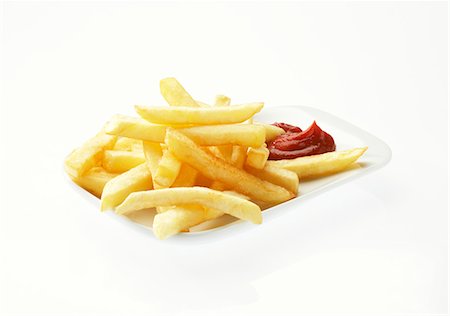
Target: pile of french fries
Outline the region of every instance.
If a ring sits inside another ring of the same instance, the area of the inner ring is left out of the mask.
[[[253,116],[263,108],[263,103],[258,102],[231,106],[229,97],[217,95],[214,105],[209,105],[194,99],[175,78],[167,78],[160,81],[161,94],[170,106],[163,107],[135,106],[136,111],[140,117],[117,115],[110,120],[97,135],[72,152],[65,160],[65,170],[74,182],[101,199],[101,210],[113,210],[120,215],[128,215],[135,211],[152,208],[156,209],[153,225],[154,236],[162,240],[204,222],[227,214],[257,224],[262,222],[261,210],[284,202],[296,196],[299,191],[299,179],[315,178],[344,170],[361,156],[367,148],[361,148],[287,160],[268,161],[269,152],[265,143],[285,132],[280,128],[268,124],[253,122]]]

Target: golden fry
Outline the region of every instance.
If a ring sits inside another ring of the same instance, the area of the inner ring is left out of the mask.
[[[130,193],[138,191],[150,190],[152,187],[152,180],[150,171],[146,163],[143,163],[121,174],[110,181],[105,186],[101,198],[101,210],[112,209],[123,202]]]
[[[97,197],[100,198],[106,183],[111,180],[118,176],[118,174],[105,171],[102,167],[94,167],[89,170],[82,176],[72,179],[76,184],[88,191]]]
[[[65,160],[65,169],[68,174],[73,178],[77,178],[85,174],[88,170],[97,165],[101,162],[103,158],[103,154],[106,149],[111,149],[114,145],[117,138],[116,136],[107,135],[102,132],[86,142],[80,147],[74,150]]]
[[[130,194],[123,203],[116,208],[117,213],[124,215],[134,211],[153,207],[189,204],[198,204],[227,213],[238,218],[251,221],[252,223],[259,224],[263,221],[260,209],[256,204],[241,198],[217,191],[201,187],[192,187],[190,188],[182,187],[180,188],[170,188],[155,190],[136,192]]]
[[[106,150],[104,153],[103,163],[103,167],[108,171],[114,173],[121,173],[129,170],[135,167],[144,162],[145,162],[145,158],[143,153],[139,152],[127,151],[122,151]]]
[[[195,100],[191,96],[178,81],[174,78],[165,78],[160,81],[160,91],[162,95],[169,105],[174,106],[186,106],[197,107],[199,106]]]
[[[292,171],[278,167],[273,166],[268,164],[266,164],[264,168],[260,169],[254,168],[249,166],[245,166],[245,170],[250,173],[262,179],[283,187],[289,191],[297,194],[299,185],[299,179],[296,173]]]
[[[285,160],[269,161],[268,164],[274,166],[290,170],[296,173],[300,179],[316,178],[317,177],[328,175],[342,171],[364,154],[368,147],[363,148],[358,148],[342,151],[335,151],[317,155],[295,158],[296,159]]]
[[[226,107],[188,107],[184,106],[174,107],[149,107],[136,105],[135,108],[138,114],[143,118],[153,123],[171,125],[185,125],[189,124],[198,125],[207,125],[230,124],[239,123],[248,119],[261,110],[263,106],[263,103],[250,103],[248,104],[237,105]]]
[[[180,160],[189,164],[197,170],[202,173],[210,179],[219,181],[230,187],[232,187],[237,191],[251,197],[256,200],[278,203],[288,200],[293,197],[293,194],[281,187],[260,179],[213,156],[205,151],[186,136],[175,130],[168,130],[166,137],[166,143],[173,154]]]

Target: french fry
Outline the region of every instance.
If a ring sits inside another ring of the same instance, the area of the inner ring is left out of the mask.
[[[158,214],[154,217],[153,224],[153,231],[155,235],[158,239],[165,239],[180,232],[188,229],[204,221],[206,217],[205,210],[201,205],[188,205],[184,206],[177,206],[173,208],[169,209],[164,212]]]
[[[257,177],[272,183],[283,187],[289,191],[297,195],[299,184],[299,179],[296,173],[292,171],[278,167],[273,166],[266,164],[265,168],[259,169],[248,166],[245,166],[245,170],[251,174]]]
[[[213,181],[210,187],[211,189],[219,191],[223,191],[227,188],[226,187],[222,182],[217,181]]]
[[[228,97],[224,95],[217,95],[215,101],[215,106],[229,106],[231,102],[231,99]]]
[[[103,167],[109,172],[116,173],[122,173],[131,169],[146,161],[145,160],[144,154],[140,152],[124,151],[106,150],[104,153],[103,163]]]
[[[116,207],[116,213],[125,215],[134,211],[153,207],[189,204],[199,204],[231,215],[238,218],[250,221],[256,224],[262,223],[262,217],[260,208],[255,204],[249,201],[228,194],[202,187],[193,187],[189,188],[183,187],[178,188],[170,188],[155,190],[136,192],[130,194],[123,203]]]
[[[236,146],[233,146],[231,157],[231,164],[241,169],[243,168],[246,158],[247,151],[247,147],[243,146],[239,146],[235,145]]]
[[[255,125],[231,124],[225,124],[223,125],[201,126],[180,129],[180,131],[196,142],[198,144],[202,146],[236,145],[257,147],[262,146],[265,142],[265,131],[263,127]]]
[[[340,151],[335,151],[317,155],[295,158],[296,159],[285,160],[269,161],[267,165],[283,168],[295,172],[301,180],[304,179],[313,178],[333,174],[344,170],[354,162],[361,156],[362,156],[367,149],[367,147]]]
[[[178,81],[174,78],[165,78],[160,81],[160,91],[162,95],[169,105],[174,106],[186,106],[197,107],[199,106],[195,100],[191,96]]]
[[[257,148],[250,147],[248,150],[245,165],[255,168],[260,169],[264,168],[264,167],[269,156],[269,151],[265,143],[264,145]]]
[[[187,164],[183,163],[181,166],[178,176],[174,182],[171,187],[191,187],[195,185],[198,173],[197,170],[196,170]]]
[[[186,136],[175,130],[168,130],[166,134],[166,143],[173,154],[180,160],[187,163],[210,179],[219,181],[241,193],[242,193],[256,200],[278,203],[288,200],[293,197],[293,194],[281,187],[260,179],[213,156],[205,151]]]
[[[118,138],[113,148],[113,150],[120,151],[143,151],[143,145],[141,140],[127,137],[118,137]]]
[[[102,161],[104,152],[105,150],[113,148],[115,142],[117,138],[116,136],[107,135],[101,132],[86,142],[80,147],[74,150],[65,160],[65,169],[69,176],[73,178],[77,178],[85,174],[88,170],[97,165]]]
[[[115,115],[108,121],[105,127],[105,132],[111,135],[114,135],[152,142],[163,142],[165,137],[167,126],[159,125],[152,124],[145,120],[141,118],[132,117],[123,115]]]
[[[206,187],[210,188],[213,182],[212,180],[208,178],[200,172],[199,172],[197,176],[195,184],[197,186]]]
[[[97,197],[100,198],[102,194],[105,185],[109,181],[113,179],[118,176],[118,174],[112,173],[106,171],[101,167],[94,167],[89,170],[83,175],[77,178],[74,178],[73,181],[78,185],[91,193]]]
[[[228,162],[231,162],[231,158],[233,147],[232,145],[222,145],[220,146],[216,146],[217,148],[220,152],[222,157],[224,157],[224,160]]]
[[[173,155],[170,151],[166,150],[163,154],[162,158],[161,158],[154,177],[154,181],[158,186],[160,188],[167,188],[171,186],[174,182],[178,176],[180,171],[181,166],[181,162],[175,157]]]
[[[101,196],[101,210],[105,210],[112,209],[123,202],[130,193],[138,191],[150,190],[152,187],[152,176],[146,163],[143,163],[123,173],[106,183]]]
[[[264,127],[255,125],[227,124],[222,125],[200,126],[185,128],[181,128],[181,131],[200,144],[204,146],[216,146],[232,144],[257,147],[262,145],[265,140],[265,131]],[[140,118],[136,118],[122,115],[115,115],[106,125],[105,130],[108,134],[131,138],[138,140],[163,143],[165,137],[167,126],[152,124]]]
[[[283,129],[273,125],[269,124],[262,123],[258,122],[255,122],[254,125],[261,126],[265,129],[265,138],[266,142],[269,142],[273,140],[278,136],[285,133],[285,132]]]
[[[185,125],[189,124],[198,125],[207,125],[230,124],[239,123],[244,121],[251,117],[262,109],[264,103],[249,103],[247,104],[237,105],[226,107],[188,107],[184,106],[174,107],[149,107],[137,105],[135,107],[136,112],[143,118],[153,123],[171,125]]]
[[[150,171],[153,179],[155,177],[158,166],[163,154],[161,147],[159,143],[148,142],[144,142],[144,154]]]

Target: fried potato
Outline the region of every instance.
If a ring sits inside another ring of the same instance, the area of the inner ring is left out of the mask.
[[[123,173],[106,183],[101,196],[101,210],[105,210],[112,209],[123,202],[130,193],[138,191],[150,190],[152,187],[152,179],[150,171],[146,163],[143,163]]]
[[[239,192],[244,194],[256,200],[278,203],[288,200],[294,195],[282,187],[260,179],[213,156],[205,151],[185,135],[170,128],[166,134],[166,143],[170,151],[180,160],[187,163],[210,179],[219,181]]]
[[[247,104],[237,105],[226,107],[188,107],[184,106],[174,107],[149,107],[137,105],[135,107],[136,112],[143,118],[153,123],[171,125],[185,125],[189,124],[198,125],[207,125],[230,124],[243,122],[251,117],[262,109],[264,103],[249,103]]]
[[[208,178],[200,172],[199,172],[196,179],[195,186],[208,187],[208,188],[212,186],[213,180],[212,180]]]
[[[105,131],[107,134],[114,135],[131,138],[138,139],[151,142],[163,142],[165,137],[167,126],[159,125],[152,124],[145,120],[141,118],[132,117],[123,115],[114,115],[107,123],[105,127]]]
[[[166,150],[163,154],[162,158],[161,158],[154,177],[154,182],[161,188],[167,188],[171,186],[174,182],[178,176],[180,171],[181,166],[181,162],[175,157],[173,155],[170,151]]]
[[[285,132],[283,129],[273,125],[269,124],[262,123],[258,122],[255,122],[254,125],[261,126],[265,129],[265,138],[266,142],[269,142],[273,140],[278,136],[285,133]]]
[[[144,142],[144,154],[150,171],[153,178],[155,177],[158,166],[163,154],[163,152],[159,143],[148,142]]]
[[[233,146],[231,157],[231,164],[241,169],[243,168],[246,159],[247,151],[247,147],[243,146]]]
[[[122,151],[106,150],[104,153],[103,163],[103,167],[109,172],[116,173],[121,173],[129,170],[137,166],[145,161],[145,157],[143,153],[139,152],[126,151]]]
[[[236,145],[257,147],[262,146],[265,142],[265,131],[263,127],[255,125],[231,124],[225,124],[223,125],[199,126],[179,129],[180,131],[196,142],[198,144],[202,146]]]
[[[126,137],[118,137],[118,138],[113,148],[113,150],[120,151],[139,151],[143,152],[143,145],[142,140]]]
[[[230,124],[222,125],[200,126],[179,129],[184,133],[201,145],[206,146],[225,145],[232,144],[257,147],[262,145],[265,140],[265,130],[262,126],[252,125]],[[106,125],[105,130],[108,134],[120,136],[118,143],[118,150],[129,150],[130,145],[128,143],[133,142],[138,142],[139,140],[163,143],[164,141],[167,126],[152,124],[142,119],[121,115],[116,115]],[[135,139],[132,141],[125,141],[130,138]]]
[[[118,176],[118,174],[105,171],[102,167],[94,167],[89,170],[83,175],[77,178],[74,178],[73,181],[78,185],[88,191],[92,194],[99,198],[101,197],[104,187],[108,182]]]
[[[191,187],[195,185],[198,173],[199,172],[187,164],[186,163],[182,163],[178,176],[174,182],[171,187]]]
[[[215,106],[229,106],[231,102],[231,99],[228,97],[224,95],[217,95],[215,101]]]
[[[171,236],[188,229],[194,226],[199,224],[204,221],[206,217],[205,213],[205,209],[200,205],[187,205],[183,206],[177,206],[169,209],[164,212],[158,214],[154,217],[153,224],[153,231],[155,236],[159,239],[165,239]]]
[[[117,213],[124,215],[137,210],[154,207],[163,206],[181,205],[186,204],[198,204],[224,212],[238,218],[251,221],[253,223],[258,224],[262,223],[262,217],[260,208],[255,204],[249,201],[228,194],[202,187],[193,187],[189,188],[184,187],[180,188],[173,188],[136,192],[130,194],[123,203],[116,208]]]
[[[295,158],[296,159],[285,160],[269,161],[267,165],[283,168],[295,172],[300,179],[316,178],[317,177],[328,175],[342,171],[352,164],[354,162],[361,156],[362,156],[367,149],[367,147],[340,151],[335,151],[317,155]]]
[[[257,148],[250,147],[248,150],[245,165],[255,168],[260,169],[264,168],[264,167],[269,156],[269,151],[265,143],[264,145]]]
[[[107,135],[102,132],[90,139],[86,142],[80,147],[74,150],[65,160],[65,169],[69,176],[73,178],[78,178],[86,173],[88,170],[102,162],[104,151],[108,149],[112,149],[116,141],[117,137],[115,136]]]
[[[210,187],[211,189],[219,191],[223,191],[227,188],[226,187],[222,182],[217,181],[213,181]]]
[[[197,107],[199,106],[195,100],[191,96],[178,81],[174,78],[165,78],[160,81],[160,91],[162,95],[169,105],[174,106],[184,106]]]
[[[251,174],[255,175],[257,177],[277,185],[281,186],[285,188],[289,191],[297,195],[299,184],[299,179],[296,173],[292,171],[285,169],[273,166],[266,164],[264,168],[260,169],[254,168],[249,166],[245,166],[245,170]]]

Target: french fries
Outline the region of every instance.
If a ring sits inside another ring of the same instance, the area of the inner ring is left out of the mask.
[[[247,156],[245,163],[245,165],[255,168],[260,169],[264,168],[264,167],[269,156],[269,151],[265,143],[264,145],[257,148],[253,148],[251,147],[248,149]]]
[[[155,190],[136,192],[130,194],[123,203],[116,208],[117,213],[123,215],[134,211],[153,207],[192,204],[198,204],[221,211],[241,219],[248,220],[256,224],[262,223],[261,209],[256,204],[241,198],[228,194],[202,187],[193,187],[189,188],[181,187],[179,188],[170,188]]]
[[[186,136],[175,130],[168,130],[166,134],[166,143],[170,151],[180,160],[190,165],[209,178],[215,180],[219,181],[233,188],[237,191],[257,200],[268,202],[281,203],[295,196],[285,189],[281,187],[260,179],[213,156],[202,149]]]
[[[187,128],[181,128],[180,130],[195,141],[204,146],[237,145],[259,147],[265,142],[266,132],[265,128],[260,125],[225,124],[223,125],[198,126]],[[152,142],[164,143],[167,126],[152,124],[142,119],[120,115],[116,115],[106,124],[105,131],[109,134]]]
[[[173,155],[170,151],[166,150],[163,154],[156,171],[154,178],[154,182],[161,188],[167,188],[171,186],[174,182],[178,176],[180,171],[181,166],[181,162],[175,157]]]
[[[328,175],[342,171],[352,164],[354,162],[361,156],[362,156],[367,149],[367,147],[340,151],[330,152],[322,154],[297,158],[288,160],[268,161],[268,165],[286,169],[295,172],[301,180],[304,179],[316,178],[322,176]]]
[[[152,188],[152,177],[147,164],[143,163],[123,173],[107,182],[101,195],[101,210],[105,210],[112,209],[123,202],[130,193],[138,191],[149,190]]]
[[[269,153],[267,144],[286,132],[281,128],[266,123],[254,122],[253,116],[261,110],[264,104],[259,102],[231,106],[231,98],[216,94],[214,106],[194,99],[174,77],[160,80],[160,92],[170,106],[162,107],[134,106],[139,117],[116,115],[111,118],[99,133],[70,154],[65,160],[65,170],[74,182],[101,199],[101,210],[112,210],[144,225],[152,224],[154,235],[162,240],[181,232],[206,228],[209,222],[225,214],[257,224],[263,223],[261,210],[289,200],[299,194],[299,180],[309,179],[324,176],[345,170],[363,154],[367,148],[361,148],[287,160],[268,161]],[[150,212],[149,208],[156,208],[156,214]],[[218,221],[212,221],[210,225],[217,225]]]
[[[73,178],[77,178],[85,174],[88,170],[97,165],[102,161],[105,150],[110,149],[113,147],[117,138],[116,136],[107,135],[101,132],[86,142],[80,147],[76,149],[66,158],[65,163],[65,169],[68,174]]]
[[[89,170],[82,176],[73,179],[74,182],[83,188],[97,197],[100,198],[102,194],[105,185],[111,180],[118,176],[118,174],[112,173],[106,171],[101,167],[94,167]]]
[[[299,179],[296,173],[292,171],[278,167],[272,166],[270,164],[266,164],[265,167],[260,169],[249,166],[245,166],[245,170],[251,174],[272,183],[283,187],[289,191],[295,194],[298,192],[299,183]]]
[[[135,107],[136,112],[143,118],[153,123],[171,125],[186,125],[190,124],[195,125],[207,125],[230,124],[239,123],[248,119],[261,110],[264,103],[256,103],[251,103],[226,107],[207,107],[201,108],[181,106],[177,107],[149,107],[137,105]]]
[[[167,126],[151,124],[147,121],[143,119],[122,115],[114,115],[107,123],[105,127],[105,132],[111,135],[115,135],[125,137],[137,139],[150,142],[156,142],[160,143],[164,141]]]
[[[103,167],[109,172],[116,173],[120,173],[128,171],[132,168],[137,166],[145,161],[145,157],[142,152],[126,151],[105,150],[104,153],[103,163]]]
[[[138,151],[143,152],[143,144],[141,140],[132,138],[124,137],[118,137],[118,138],[114,145],[113,150],[120,151]]]
[[[266,142],[269,142],[273,140],[278,136],[285,133],[285,131],[281,128],[270,124],[266,124],[257,122],[255,122],[254,125],[261,126],[265,129],[265,138]]]
[[[262,126],[254,125],[232,124],[228,125],[223,125],[201,126],[180,129],[180,131],[201,146],[219,146],[223,145],[225,146],[234,145],[259,147],[263,145],[265,141],[265,130]]]
[[[174,106],[185,106],[198,107],[198,104],[175,78],[165,78],[160,81],[160,91],[162,95],[169,105]]]
[[[155,235],[158,239],[165,239],[180,232],[188,229],[204,221],[206,217],[206,212],[204,208],[200,205],[188,205],[186,206],[178,206],[156,215],[153,221],[153,231]]]

